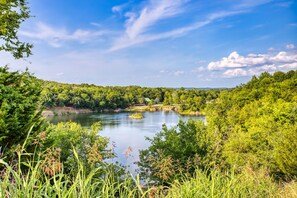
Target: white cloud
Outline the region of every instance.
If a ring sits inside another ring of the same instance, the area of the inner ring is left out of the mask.
[[[120,49],[125,48],[141,43],[155,40],[160,39],[164,37],[168,37],[168,35],[161,35],[163,34],[155,35],[150,35],[144,34],[152,27],[162,20],[169,18],[174,17],[183,12],[183,6],[188,0],[174,0],[176,1],[169,0],[165,0],[161,1],[157,0],[150,0],[148,4],[147,4],[138,12],[128,12],[124,15],[128,18],[125,23],[125,32],[123,36],[115,40],[115,41],[110,51],[114,51]]]
[[[238,77],[247,76],[248,74],[248,72],[242,69],[238,68],[237,69],[233,69],[227,70],[223,73],[223,77],[227,78]]]
[[[243,13],[248,12],[247,10],[237,10],[233,11],[222,11],[210,14],[209,16],[208,14],[208,20],[212,21],[218,19],[223,18],[229,16],[231,16]]]
[[[250,54],[246,56],[242,56],[240,55],[235,51],[234,51],[227,57],[223,57],[220,61],[210,62],[208,65],[208,69],[211,70],[223,70],[231,68],[243,68],[254,67],[258,67],[266,65],[270,65],[275,64],[276,66],[280,66],[285,64],[297,62],[297,53],[281,52],[280,52],[276,54]]]
[[[297,52],[284,52],[284,51],[272,54],[273,53],[263,54],[249,54],[246,56],[241,56],[236,51],[231,53],[228,57],[223,57],[220,61],[212,62],[208,63],[208,70],[215,71],[223,71],[222,76],[225,78],[229,78],[247,76],[258,75],[264,72],[268,72],[272,73],[276,71],[287,71],[291,69],[297,69]]]
[[[283,69],[290,69],[288,70],[293,69],[297,69],[297,62],[292,63],[286,64],[279,66],[279,67]]]
[[[125,9],[128,5],[130,3],[123,3],[125,4],[117,5],[112,7],[112,12],[117,13],[118,12],[122,12],[124,8]]]
[[[287,44],[286,47],[288,49],[295,49],[295,45],[293,44]]]
[[[20,35],[34,39],[40,40],[46,42],[53,47],[61,47],[63,42],[66,41],[75,41],[83,43],[90,41],[96,38],[108,33],[107,31],[94,31],[88,30],[78,29],[73,32],[72,33],[63,28],[55,28],[41,22],[38,22],[36,26],[34,31],[30,31],[22,30],[19,33]]]
[[[273,0],[256,0],[258,1],[252,0],[242,0],[238,2],[241,2],[237,5],[235,5],[235,8],[249,8],[257,6],[264,4],[266,4],[272,1]]]
[[[273,64],[271,65],[266,65],[258,67],[252,68],[248,70],[248,74],[251,76],[252,75],[259,75],[264,72],[269,72],[271,73],[276,71],[277,69],[277,67]]]
[[[183,0],[174,0],[176,1],[168,0],[162,0],[164,1],[156,0],[151,0],[149,4],[142,9],[140,13],[137,18],[134,14],[132,15],[128,15],[129,17],[126,23],[126,32],[129,38],[134,38],[143,33],[157,22],[164,19],[175,16],[180,13],[182,12],[182,5],[187,1]]]
[[[241,68],[231,69],[226,70],[223,74],[224,79],[225,78],[242,77],[246,76],[259,75],[264,72],[269,72],[271,73],[276,71],[277,69],[277,67],[273,64],[271,65],[266,65],[249,69],[246,70]]]

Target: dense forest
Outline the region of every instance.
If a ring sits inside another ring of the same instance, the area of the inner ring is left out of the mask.
[[[44,106],[48,108],[53,107],[63,107],[86,108],[96,111],[122,109],[138,104],[142,104],[151,105],[155,104],[172,105],[176,105],[179,112],[187,112],[185,111],[196,112],[203,111],[205,108],[207,103],[217,98],[220,90],[210,90],[188,89],[180,88],[182,89],[162,88],[149,88],[136,86],[118,87],[107,87],[84,84],[79,85],[73,84],[65,84],[48,81],[41,81],[43,85],[42,97]]]

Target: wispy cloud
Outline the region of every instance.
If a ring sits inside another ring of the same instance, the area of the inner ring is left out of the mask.
[[[159,21],[168,18],[175,16],[183,11],[182,6],[188,1],[184,0],[174,0],[176,1],[168,0],[162,0],[164,1],[156,0],[151,0],[149,4],[143,8],[138,16],[137,15],[136,13],[127,13],[128,19],[126,22],[126,32],[129,38],[134,38],[140,35],[145,32],[152,26]]]
[[[293,0],[291,0],[287,1],[277,2],[276,1],[275,6],[286,8],[289,7],[294,3]]]
[[[159,1],[155,0],[150,0],[141,10],[134,12],[127,12],[126,15],[127,19],[125,23],[125,30],[122,36],[115,39],[109,51],[114,51],[126,48],[140,44],[157,40],[169,38],[179,37],[205,26],[217,20],[227,17],[249,12],[251,8],[257,6],[270,2],[270,0],[261,0],[254,2],[244,0],[239,2],[236,7],[230,8],[231,10],[219,11],[205,15],[204,19],[182,27],[178,27],[174,29],[165,32],[153,33],[152,34],[150,30],[157,26],[160,21],[167,19],[167,20],[181,14],[185,11],[185,6],[188,0],[174,0],[176,1],[168,0]],[[113,8],[116,10],[119,8]]]
[[[92,40],[108,33],[110,32],[104,30],[96,31],[78,29],[73,32],[69,32],[67,29],[63,28],[58,28],[52,27],[44,23],[40,22],[39,22],[32,31],[21,30],[19,33],[20,35],[34,39],[46,42],[47,43],[53,47],[61,47],[63,42],[68,41],[76,41],[82,43],[84,43]]]
[[[185,71],[182,71],[178,70],[180,71],[175,71],[174,74],[175,76],[179,76],[185,74]]]
[[[287,44],[286,47],[288,49],[295,49],[295,45],[293,44]]]
[[[198,67],[192,70],[193,73],[200,73],[208,70],[207,69],[207,68],[201,66],[199,67]]]
[[[186,71],[180,70],[168,71],[170,70],[162,70],[158,72],[163,75],[164,77],[164,75],[175,76],[180,76],[186,74]]]
[[[158,22],[165,19],[174,17],[176,16],[184,11],[183,6],[188,0],[174,0],[176,1],[169,0],[165,0],[161,1],[157,0],[151,0],[138,12],[128,12],[124,15],[128,18],[125,23],[125,31],[123,36],[115,41],[110,51],[112,51],[132,46],[141,43],[159,39],[167,36],[165,35],[146,35],[145,33]],[[114,10],[118,10],[118,8],[114,8]]]
[[[117,13],[121,13],[129,4],[130,3],[126,3],[118,5],[112,7],[112,12]]]
[[[237,2],[240,2],[233,7],[241,9],[246,8],[250,8],[258,6],[272,2],[272,0],[256,0],[258,1],[252,0],[242,0]]]

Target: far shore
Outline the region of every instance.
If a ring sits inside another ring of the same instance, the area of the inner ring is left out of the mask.
[[[43,111],[42,113],[43,117],[58,116],[70,114],[79,114],[90,113],[95,112],[89,109],[78,109],[71,107],[52,107],[54,108],[49,108]]]
[[[82,114],[98,112],[112,113],[125,112],[145,112],[166,111],[174,111],[179,114],[181,115],[194,116],[205,116],[205,113],[201,112],[185,111],[180,111],[178,105],[167,105],[158,104],[154,105],[137,105],[131,106],[125,109],[115,109],[109,110],[111,109],[107,109],[100,111],[96,111],[89,109],[79,109],[71,107],[54,107],[46,109],[42,112],[43,117],[59,116],[71,114]]]

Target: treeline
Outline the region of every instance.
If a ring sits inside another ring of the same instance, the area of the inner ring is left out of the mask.
[[[42,98],[44,106],[48,108],[53,107],[61,107],[88,108],[97,111],[101,111],[105,109],[112,110],[119,108],[123,109],[136,104],[142,104],[151,105],[156,104],[173,105],[177,105],[181,111],[200,111],[204,109],[207,103],[217,98],[219,94],[219,90],[202,90],[194,89],[188,90],[184,89],[158,88],[151,88],[135,86],[128,86],[124,87],[114,86],[115,87],[107,86],[107,87],[84,84],[79,85],[75,84],[65,84],[48,81],[42,81],[43,85]]]
[[[258,174],[267,175],[266,180],[273,181],[292,181],[297,175],[297,71],[290,71],[286,73],[277,72],[272,75],[266,72],[257,77],[253,77],[247,84],[239,86],[232,90],[222,91],[217,99],[210,102],[207,106],[207,125],[199,121],[180,122],[177,127],[171,128],[164,126],[163,130],[153,138],[149,139],[151,146],[147,149],[140,152],[140,172],[142,176],[158,183],[169,184],[183,175],[194,175],[198,171],[213,172],[210,170],[218,170],[223,173],[232,171],[236,174],[244,174],[246,171],[256,175]]]

